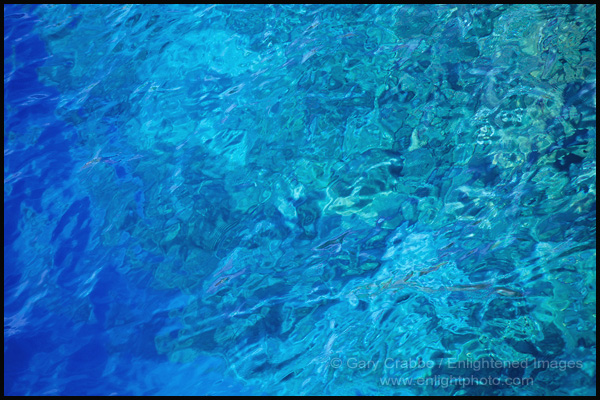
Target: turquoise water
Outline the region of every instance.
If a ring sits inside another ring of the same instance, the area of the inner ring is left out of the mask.
[[[4,6],[4,393],[16,395],[168,394],[491,395],[594,395],[596,386],[596,7],[587,5],[310,5],[90,6]]]

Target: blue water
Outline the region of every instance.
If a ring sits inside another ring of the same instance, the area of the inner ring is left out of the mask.
[[[364,5],[36,6],[7,5],[4,9],[4,395],[284,395],[592,395],[596,394],[596,11],[595,5]]]

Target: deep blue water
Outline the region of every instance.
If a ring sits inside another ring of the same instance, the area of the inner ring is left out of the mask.
[[[584,5],[363,5],[37,6],[5,5],[4,14],[4,395],[220,395],[328,394],[333,395],[594,395],[596,388],[596,6]]]

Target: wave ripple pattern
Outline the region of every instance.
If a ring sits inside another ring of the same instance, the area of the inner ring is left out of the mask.
[[[596,6],[591,5],[4,5],[4,395],[595,395],[596,386]]]

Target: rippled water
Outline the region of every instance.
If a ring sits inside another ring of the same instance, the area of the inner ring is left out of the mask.
[[[519,395],[596,394],[596,7],[587,5],[433,6],[350,5],[52,6],[4,6],[4,394],[417,394]]]

